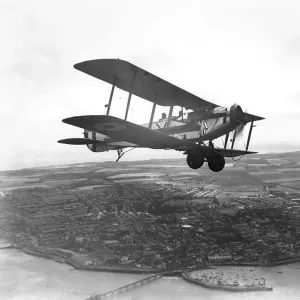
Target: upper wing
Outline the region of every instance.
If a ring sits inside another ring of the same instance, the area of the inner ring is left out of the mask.
[[[72,125],[85,129],[98,132],[119,141],[124,141],[144,147],[155,149],[168,149],[185,150],[197,147],[193,143],[176,138],[157,131],[152,130],[138,125],[112,116],[104,115],[92,115],[90,116],[80,116],[64,119],[63,122]]]
[[[96,59],[75,64],[74,68],[99,79],[111,84],[115,84],[119,88],[135,95],[162,106],[179,106],[184,107],[187,109],[194,109],[202,107],[213,108],[218,107],[218,105],[214,104],[192,94],[158,77],[126,61],[118,59]]]
[[[254,121],[264,120],[266,118],[258,116],[247,113],[244,113],[244,117],[246,121],[246,123]]]

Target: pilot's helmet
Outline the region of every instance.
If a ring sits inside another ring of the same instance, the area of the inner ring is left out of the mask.
[[[162,113],[162,119],[166,119],[167,117],[166,113]]]

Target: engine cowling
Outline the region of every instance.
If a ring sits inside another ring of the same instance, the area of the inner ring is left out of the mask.
[[[188,116],[188,120],[190,121],[194,120],[198,121],[205,120],[213,118],[225,117],[224,116],[228,115],[228,109],[224,107],[218,107],[211,110],[205,111],[194,111],[189,113]]]
[[[200,135],[202,140],[210,140],[215,139],[236,129],[240,124],[245,123],[245,118],[244,113],[241,107],[237,104],[233,104],[232,106],[228,108],[222,107],[218,107],[208,111],[196,111],[188,115],[189,120],[193,120],[198,122],[199,124],[201,123],[200,131]]]
[[[244,113],[242,109],[239,105],[235,104],[234,104],[230,107],[229,114],[230,118],[230,122],[234,128],[240,124],[244,122]]]
[[[239,105],[235,104],[233,104],[230,108],[222,107],[218,107],[208,111],[194,111],[188,114],[188,120],[194,120],[199,121],[211,119],[222,118],[226,117],[226,122],[229,118],[231,124],[234,128],[240,124],[244,122],[244,113],[242,109]]]

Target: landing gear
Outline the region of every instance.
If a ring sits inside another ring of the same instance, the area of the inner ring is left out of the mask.
[[[136,148],[134,147],[126,151],[124,151],[124,148],[117,148],[117,153],[118,157],[116,161],[117,162],[121,159],[124,154]]]
[[[204,160],[204,156],[200,154],[188,154],[187,157],[187,163],[190,168],[194,169],[198,169],[203,166]]]
[[[118,148],[117,151],[118,157],[116,161],[117,163],[125,153],[123,149],[124,148]]]
[[[210,170],[214,172],[218,172],[222,171],[225,165],[225,161],[224,157],[220,155],[215,152],[205,153],[204,153],[200,151],[198,152],[191,152],[187,153],[187,163],[190,168],[195,169],[199,169],[204,163],[204,161],[208,163],[208,166]]]
[[[212,155],[214,156],[207,157],[208,165],[211,171],[215,172],[219,172],[222,171],[225,165],[225,160],[223,156],[219,155]]]

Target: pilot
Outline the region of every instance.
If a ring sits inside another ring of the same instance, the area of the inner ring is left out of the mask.
[[[162,113],[160,121],[161,120],[168,118],[167,117],[166,113]]]
[[[183,112],[181,111],[179,111],[179,115],[177,116],[172,117],[172,120],[176,120],[180,118],[184,119],[183,118]]]

